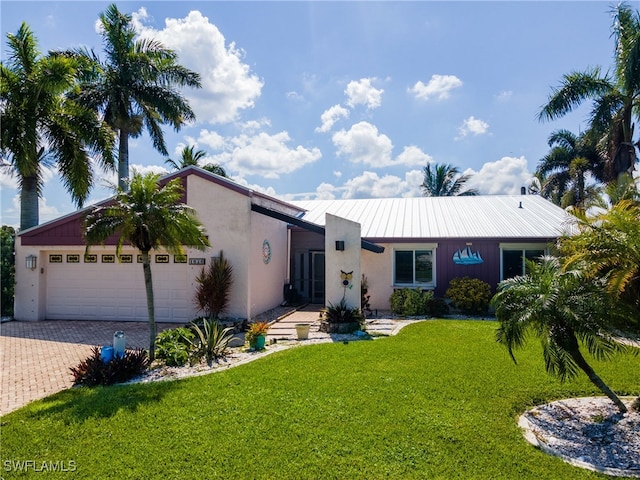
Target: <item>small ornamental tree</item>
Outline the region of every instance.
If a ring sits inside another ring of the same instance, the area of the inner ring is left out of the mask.
[[[196,279],[198,285],[196,290],[195,299],[196,305],[200,311],[204,311],[205,315],[213,319],[218,319],[221,313],[227,309],[230,299],[231,288],[233,283],[233,268],[221,250],[219,256],[213,260],[208,269],[204,266]]]
[[[147,300],[150,342],[149,353],[150,361],[154,360],[156,332],[154,298],[150,257],[149,251],[163,248],[174,254],[184,254],[184,246],[205,250],[209,245],[203,226],[197,218],[195,210],[181,201],[183,191],[181,180],[176,178],[162,186],[158,183],[160,175],[151,173],[144,176],[134,171],[128,191],[117,188],[117,193],[113,201],[94,208],[87,214],[84,223],[84,234],[88,251],[91,245],[102,244],[113,235],[117,235],[116,252],[119,256],[123,243],[128,243],[139,250],[142,255],[142,260]]]
[[[580,346],[584,345],[592,356],[599,360],[609,359],[616,352],[626,350],[625,346],[615,341],[607,328],[607,319],[620,313],[615,304],[599,282],[589,281],[580,270],[563,270],[559,260],[550,256],[540,257],[540,263],[527,260],[528,274],[511,278],[500,283],[496,294],[492,300],[499,326],[496,335],[496,340],[507,348],[511,357],[515,363],[513,350],[522,347],[531,333],[541,340],[546,371],[564,381],[575,377],[581,369],[592,383],[614,402],[621,412],[627,412],[626,406],[596,373],[583,356]]]

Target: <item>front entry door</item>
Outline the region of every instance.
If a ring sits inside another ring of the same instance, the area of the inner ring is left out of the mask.
[[[325,300],[325,256],[324,252],[311,252],[312,260],[312,269],[311,267],[312,280],[311,297],[312,303],[324,304]]]

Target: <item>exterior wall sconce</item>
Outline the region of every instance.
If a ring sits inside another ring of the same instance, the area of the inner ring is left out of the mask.
[[[26,257],[26,268],[31,270],[35,270],[37,267],[37,256],[33,255],[30,255]]]
[[[345,242],[341,240],[337,240],[335,243],[337,252],[338,251],[344,251],[345,249]]]

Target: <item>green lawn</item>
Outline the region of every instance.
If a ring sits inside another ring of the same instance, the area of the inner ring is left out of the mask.
[[[346,478],[537,479],[607,478],[563,463],[538,451],[525,442],[516,424],[517,416],[532,405],[564,397],[593,395],[597,391],[583,378],[563,385],[544,372],[540,349],[535,341],[518,355],[519,365],[514,365],[505,350],[493,341],[497,323],[474,321],[429,321],[408,326],[396,336],[369,341],[317,345],[287,350],[223,372],[172,382],[65,391],[2,417],[1,436],[2,478],[17,478],[21,475],[7,471],[8,462],[30,460],[37,462],[73,462],[77,471],[53,474],[34,473],[33,469],[23,475],[38,478],[139,479],[282,478],[342,479]],[[595,368],[617,393],[639,395],[639,358],[627,354],[610,363],[594,362]]]

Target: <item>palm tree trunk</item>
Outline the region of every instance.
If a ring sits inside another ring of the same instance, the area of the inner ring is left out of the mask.
[[[128,132],[122,128],[119,131],[119,144],[118,151],[119,149],[118,164],[118,186],[123,191],[128,191],[129,168]]]
[[[621,413],[626,413],[627,409],[623,402],[619,398],[603,381],[586,361],[579,350],[576,348],[572,348],[569,353],[578,366],[585,372],[591,382],[603,392],[607,397],[611,399],[618,408]]]
[[[39,199],[38,192],[38,179],[36,175],[24,177],[23,176],[20,195],[20,230],[24,230],[39,224],[39,207],[38,203]]]
[[[150,342],[149,347],[149,357],[152,362],[155,357],[155,344],[156,330],[155,319],[154,298],[151,269],[150,264],[150,256],[148,251],[142,253],[144,277],[145,282],[149,325],[149,338]]]

